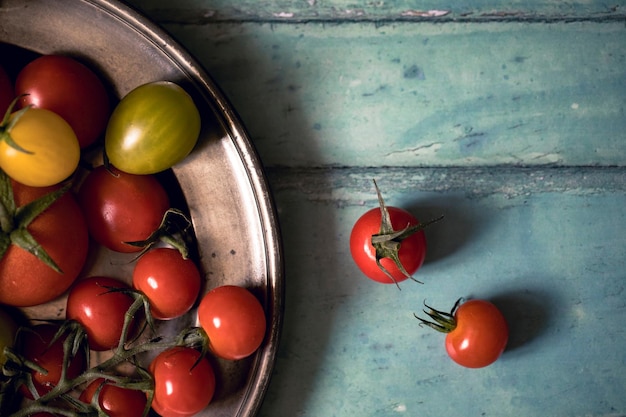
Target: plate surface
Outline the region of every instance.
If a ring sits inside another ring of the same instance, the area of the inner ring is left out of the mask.
[[[198,247],[199,262],[206,278],[206,290],[224,284],[242,285],[252,290],[264,304],[268,321],[268,330],[265,341],[258,352],[250,358],[235,362],[218,361],[218,388],[214,401],[201,416],[249,417],[257,414],[267,387],[274,362],[282,323],[283,301],[283,265],[280,235],[272,200],[260,161],[238,117],[216,85],[193,58],[164,31],[137,12],[118,2],[103,0],[83,0],[70,2],[62,0],[1,0],[0,5],[0,43],[11,44],[39,54],[57,53],[73,56],[95,69],[104,79],[118,98],[143,83],[160,80],[168,80],[180,84],[193,96],[202,114],[203,127],[198,145],[187,159],[173,169],[177,186],[182,192],[181,203],[185,205],[191,216]],[[118,262],[102,262],[110,255],[101,251],[93,256],[89,265],[89,274],[101,273],[128,280],[123,259]],[[26,312],[29,317],[57,318],[63,307],[63,299],[45,308],[32,308]],[[196,323],[195,310],[184,318],[162,324],[160,332],[174,332],[183,326]]]

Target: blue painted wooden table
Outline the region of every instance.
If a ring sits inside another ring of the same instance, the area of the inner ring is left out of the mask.
[[[276,369],[261,413],[262,417],[403,416],[626,416],[626,292],[626,233],[626,2],[609,2],[530,0],[512,2],[480,0],[471,2],[310,0],[306,1],[132,0],[134,4],[173,35],[198,58],[228,96],[247,127],[264,164],[276,202],[284,240],[287,279],[285,321]],[[416,276],[425,284],[380,285],[362,276],[350,258],[348,240],[353,222],[366,210],[377,206],[372,180],[376,178],[388,204],[404,207],[423,220],[442,213],[447,218],[427,231],[429,250],[426,263]],[[500,360],[485,369],[471,370],[456,366],[445,354],[442,335],[420,327],[412,314],[421,310],[424,301],[446,310],[459,297],[489,298],[503,310],[512,330],[509,345]]]

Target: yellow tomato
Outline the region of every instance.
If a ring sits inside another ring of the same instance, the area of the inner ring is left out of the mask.
[[[4,348],[13,346],[13,343],[17,329],[17,326],[15,322],[11,317],[4,309],[0,308],[0,367],[4,365],[6,358],[4,352]]]
[[[19,111],[12,114],[11,118],[20,117],[12,124],[10,119],[0,142],[0,167],[12,178],[16,181],[29,186],[40,187],[54,185],[66,179],[74,172],[78,165],[80,157],[80,148],[78,140],[70,125],[63,119],[55,113],[41,108],[30,108],[18,115]]]

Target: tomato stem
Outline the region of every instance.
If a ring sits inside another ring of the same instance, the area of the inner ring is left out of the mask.
[[[433,329],[443,333],[450,333],[456,328],[457,324],[454,314],[464,298],[459,298],[454,305],[449,313],[437,310],[427,305],[424,300],[424,306],[427,308],[422,311],[430,317],[432,321],[420,317],[414,313],[414,317],[420,321],[420,326],[425,325]]]
[[[17,111],[13,115],[13,109],[19,100],[29,94],[24,94],[15,98],[10,104],[0,124],[0,140],[6,142],[9,146],[18,151],[29,154],[33,154],[33,152],[26,150],[14,141],[10,133],[12,129],[17,123],[19,119],[33,106],[29,105]]]
[[[398,230],[394,230],[389,213],[379,188],[375,180],[373,180],[376,191],[381,213],[381,224],[379,233],[375,234],[371,236],[371,243],[376,252],[376,263],[380,270],[382,271],[389,277],[399,290],[401,289],[397,281],[389,271],[382,265],[381,260],[385,258],[391,259],[403,275],[418,283],[422,283],[406,271],[399,258],[399,251],[403,240],[433,224],[442,220],[445,217],[442,215],[426,222],[413,225],[407,225],[404,229]]]
[[[76,411],[48,405],[40,405],[34,406],[30,405],[25,407],[19,411],[11,415],[10,417],[25,417],[33,415],[35,413],[48,413],[55,416],[77,417],[77,413]],[[86,416],[97,416],[97,410],[94,409],[91,413],[88,412],[79,414]]]
[[[138,293],[133,303],[126,313],[120,342],[111,357],[74,378],[67,378],[67,371],[72,360],[81,349],[86,349],[88,355],[88,345],[85,331],[79,323],[74,321],[66,321],[55,335],[51,343],[64,336],[63,351],[63,366],[59,382],[49,391],[40,397],[33,384],[30,371],[34,369],[45,374],[46,370],[20,356],[10,348],[5,348],[7,360],[3,368],[5,375],[10,377],[9,382],[12,386],[13,394],[9,393],[10,388],[3,386],[0,398],[0,409],[12,400],[21,384],[25,384],[35,399],[9,417],[24,417],[43,411],[65,416],[101,416],[98,403],[93,401],[89,408],[84,408],[82,403],[76,404],[70,395],[73,390],[83,385],[100,378],[114,382],[117,386],[144,391],[149,399],[144,415],[148,412],[153,394],[154,383],[150,374],[145,370],[136,364],[136,359],[140,354],[156,350],[163,350],[178,346],[187,346],[201,349],[200,359],[204,357],[208,350],[208,336],[201,327],[191,327],[183,329],[178,335],[170,339],[159,337],[147,340],[139,340],[141,333],[129,341],[132,324],[142,307],[146,317],[151,317],[149,303],[143,294]],[[129,362],[135,365],[136,377],[116,375],[111,372],[125,362]],[[72,410],[58,408],[50,405],[56,399],[61,399],[68,403]]]
[[[137,247],[143,248],[138,257],[146,252],[157,243],[162,242],[178,250],[184,259],[189,258],[189,252],[187,242],[187,235],[191,227],[192,223],[183,211],[174,208],[170,208],[165,212],[160,225],[147,239],[140,241],[130,241],[124,243]]]

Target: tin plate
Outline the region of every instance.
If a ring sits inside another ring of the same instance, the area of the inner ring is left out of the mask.
[[[236,113],[207,73],[170,35],[136,11],[119,2],[107,0],[0,0],[0,41],[4,55],[3,63],[12,60],[6,53],[15,53],[14,45],[36,54],[63,54],[75,57],[95,69],[109,85],[113,94],[119,98],[143,83],[160,80],[168,80],[180,84],[193,96],[202,114],[203,127],[198,145],[187,159],[173,169],[172,193],[191,215],[196,238],[199,263],[206,277],[205,291],[223,284],[243,285],[252,290],[264,304],[268,322],[266,339],[258,352],[250,358],[235,362],[217,361],[218,388],[211,406],[198,416],[229,417],[250,417],[257,414],[267,388],[273,367],[282,324],[284,285],[282,249],[278,225],[272,199],[260,160]],[[100,249],[91,256],[83,275],[106,274],[129,281],[128,264],[124,258]],[[64,302],[62,298],[44,307],[25,309],[27,317],[58,318],[63,315]],[[197,324],[195,310],[183,318],[163,323],[159,332],[174,333],[184,326]]]

